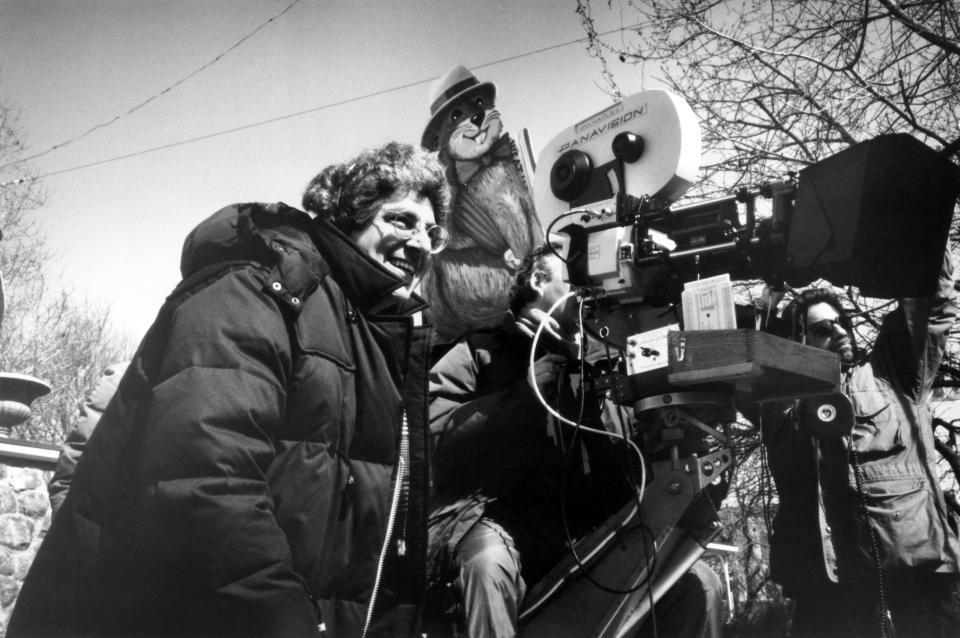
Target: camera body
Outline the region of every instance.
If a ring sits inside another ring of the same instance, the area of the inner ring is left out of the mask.
[[[666,90],[651,90],[634,94],[611,106],[580,121],[555,135],[542,150],[533,182],[537,210],[545,231],[566,234],[565,255],[571,282],[581,287],[595,284],[604,295],[622,296],[638,292],[644,285],[643,277],[634,264],[637,252],[634,222],[641,202],[646,202],[648,216],[683,195],[695,181],[700,159],[700,134],[696,116],[686,102]],[[666,240],[664,234],[655,237]]]
[[[685,329],[685,309],[693,318],[711,310],[700,305],[684,308],[682,301],[715,277],[721,280],[763,280],[775,287],[786,283],[797,289],[821,277],[838,286],[858,286],[864,295],[885,298],[925,297],[934,292],[960,185],[960,169],[947,158],[906,133],[884,135],[856,144],[805,168],[784,182],[762,185],[694,204],[674,205],[694,183],[701,153],[699,127],[691,108],[680,98],[664,90],[639,92],[580,121],[556,135],[541,151],[533,179],[536,210],[547,234],[562,237],[565,277],[585,300],[584,328],[619,350],[631,339],[676,324]],[[732,320],[727,313],[720,327],[756,328],[754,309],[734,307]],[[726,288],[715,288],[717,295],[727,295]]]
[[[680,301],[676,283],[727,272],[732,278],[784,281],[796,287],[822,277],[835,285],[857,285],[865,295],[886,298],[926,296],[932,294],[960,186],[960,167],[908,134],[887,134],[856,144],[799,171],[798,176],[784,182],[743,189],[722,198],[679,207],[672,206],[695,182],[702,148],[699,127],[692,109],[679,97],[663,89],[640,92],[581,120],[553,137],[541,151],[533,180],[536,209],[545,231],[565,236],[565,258],[570,282],[597,299],[632,303],[654,298],[667,305]],[[771,214],[758,220],[757,203],[769,199]]]

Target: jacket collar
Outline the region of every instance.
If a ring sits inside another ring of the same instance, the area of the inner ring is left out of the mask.
[[[331,275],[353,305],[365,316],[398,316],[409,315],[426,308],[427,304],[421,297],[415,294],[406,300],[391,294],[404,285],[403,280],[389,271],[363,251],[345,234],[328,221],[317,218],[310,231],[311,237],[330,268]]]

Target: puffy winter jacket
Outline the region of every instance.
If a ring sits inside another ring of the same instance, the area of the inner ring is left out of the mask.
[[[317,636],[320,621],[333,636],[379,635],[413,635],[425,586],[426,392],[428,328],[415,326],[414,314],[424,307],[418,297],[403,301],[390,294],[402,283],[334,228],[285,205],[244,204],[225,208],[200,225],[186,240],[181,268],[186,279],[168,299],[139,348],[77,466],[70,493],[54,521],[24,585],[7,636]]]

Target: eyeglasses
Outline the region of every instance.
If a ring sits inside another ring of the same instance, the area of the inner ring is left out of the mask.
[[[807,334],[816,338],[828,338],[834,335],[834,326],[840,325],[843,328],[840,317],[833,319],[828,319],[822,320],[808,326],[806,330]]]
[[[384,222],[392,226],[397,234],[404,239],[409,239],[422,232],[426,233],[430,242],[430,254],[436,254],[442,251],[449,239],[449,235],[444,227],[436,224],[421,225],[419,216],[411,212],[384,212],[381,218]]]

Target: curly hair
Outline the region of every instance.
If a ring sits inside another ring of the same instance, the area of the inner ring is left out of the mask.
[[[850,322],[847,310],[843,306],[838,296],[830,290],[823,288],[810,288],[797,295],[787,306],[782,313],[775,332],[779,336],[800,342],[806,329],[806,322],[807,310],[812,306],[819,303],[826,303],[836,310],[840,318],[841,325],[850,332]]]
[[[548,244],[543,244],[531,250],[524,258],[516,274],[514,283],[511,288],[509,298],[509,309],[515,316],[519,316],[522,308],[538,298],[538,292],[530,285],[534,278],[538,274],[549,280],[552,274],[547,262],[548,257],[555,254],[554,249]]]
[[[449,209],[450,195],[443,168],[435,154],[405,143],[390,142],[380,147],[366,150],[348,162],[329,166],[314,177],[305,190],[302,201],[304,208],[329,221],[340,230],[347,233],[366,226],[377,212],[380,202],[396,195],[409,192],[428,199],[432,206],[437,224],[443,224]]]

